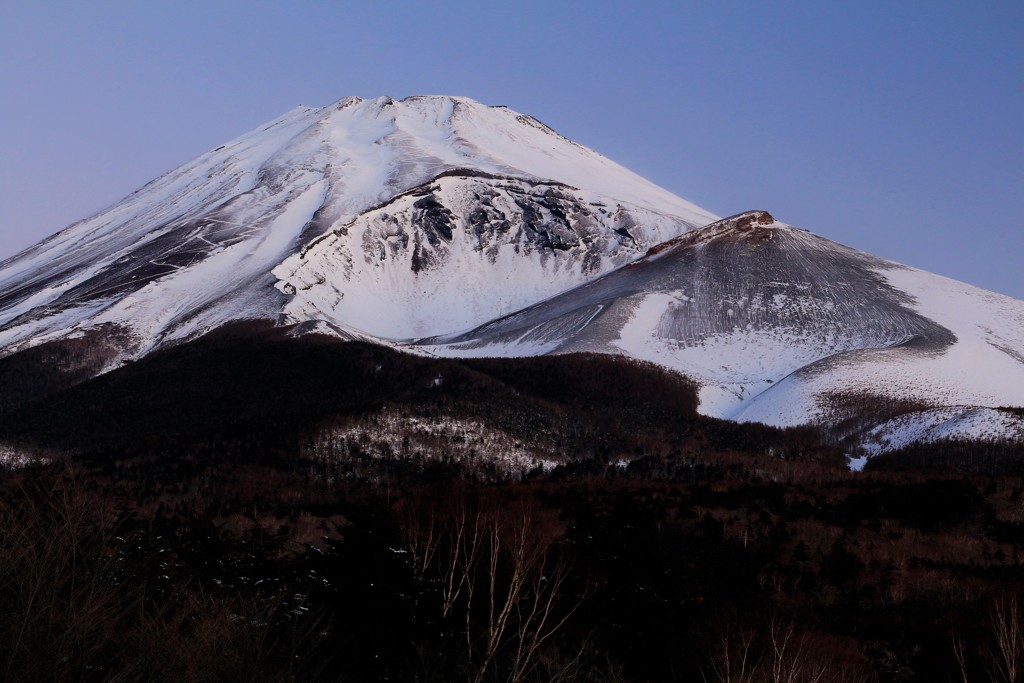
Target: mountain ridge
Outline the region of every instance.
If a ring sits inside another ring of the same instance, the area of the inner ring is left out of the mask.
[[[880,401],[933,408],[959,406],[964,414],[974,409],[1016,405],[1024,401],[1024,366],[1016,355],[1024,342],[1024,303],[852,249],[777,221],[766,211],[749,211],[729,217],[660,244],[635,261],[580,286],[466,332],[420,341],[432,353],[447,355],[511,356],[595,351],[617,353],[673,368],[699,384],[702,414],[787,427],[811,422],[825,425],[841,423],[839,405],[856,395],[864,405]],[[934,293],[961,302],[949,311],[932,300]],[[904,413],[879,415],[879,425]]]

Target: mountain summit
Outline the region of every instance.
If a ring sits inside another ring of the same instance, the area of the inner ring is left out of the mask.
[[[1024,433],[1024,420],[1001,407],[1024,406],[1024,303],[884,260],[778,222],[768,212],[748,212],[722,220],[553,131],[533,117],[459,97],[349,98],[320,109],[300,107],[156,179],[106,210],[0,263],[0,357],[45,343],[91,335],[111,349],[107,367],[213,330],[231,321],[261,319],[439,355],[532,355],[578,351],[621,354],[667,366],[695,379],[701,387],[701,410],[707,414],[784,425],[813,422],[853,432],[863,445],[956,435]]]

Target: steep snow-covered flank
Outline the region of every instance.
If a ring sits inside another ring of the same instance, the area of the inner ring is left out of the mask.
[[[466,333],[427,340],[431,352],[455,355],[526,355],[580,351],[620,353],[677,369],[701,383],[701,409],[705,414],[783,426],[829,421],[832,400],[836,394],[884,397],[935,406],[1024,406],[1024,303],[868,255],[776,221],[766,212],[751,212],[726,219],[674,239],[650,251],[646,257],[591,282]]]
[[[580,202],[604,204],[608,211],[662,216],[648,238],[658,240],[714,219],[709,213],[661,189],[590,150],[569,141],[532,118],[502,107],[488,107],[462,97],[415,97],[404,100],[348,98],[323,109],[299,108],[157,179],[109,209],[0,264],[0,349],[6,351],[109,322],[129,330],[142,352],[165,340],[190,336],[237,318],[278,318],[291,297],[278,292],[272,270],[321,235],[337,229],[336,238],[363,213],[455,169],[511,178],[529,188],[549,180]],[[608,242],[623,236],[600,235],[603,241],[592,257],[586,249],[579,250],[578,258],[600,257],[599,271],[625,261]],[[490,292],[480,292],[471,322],[498,315],[521,301],[498,298],[499,308],[488,314]],[[418,271],[391,269],[384,280],[414,292]],[[323,308],[326,297],[314,291],[311,305],[294,304],[297,321],[308,311]],[[344,254],[362,257],[361,248],[376,249],[371,242],[341,245]],[[555,270],[584,277],[595,271],[590,267],[560,265]],[[325,276],[344,266],[319,253],[317,265],[329,267]],[[416,333],[392,326],[377,333]],[[566,274],[555,286],[579,284]],[[355,284],[382,285],[371,277]],[[302,262],[292,262],[283,272],[298,269]],[[346,321],[330,314],[330,321],[344,326]],[[449,267],[447,277],[464,275]]]
[[[189,290],[193,298],[212,304],[234,289],[245,290],[259,274],[256,267],[219,268],[225,260],[245,265],[249,253],[265,242],[273,244],[278,236],[269,234],[262,209],[273,202],[282,210],[320,179],[302,169],[283,170],[273,189],[266,176],[278,151],[313,122],[313,109],[298,109],[155,180],[104,212],[74,225],[14,257],[0,264],[0,347],[6,350],[19,343],[35,343],[85,324],[96,325],[105,311],[109,320],[159,327],[159,316],[172,312],[178,303],[162,285],[172,282]],[[194,265],[211,258],[216,282],[200,274],[195,283],[187,283]],[[261,266],[267,269],[277,260],[272,258]],[[268,284],[272,282],[267,272],[262,273]],[[230,271],[237,280],[223,276]]]

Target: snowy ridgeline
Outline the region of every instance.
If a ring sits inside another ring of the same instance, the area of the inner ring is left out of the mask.
[[[394,409],[385,409],[380,413],[359,419],[343,426],[325,427],[303,447],[303,456],[325,465],[343,464],[346,469],[340,476],[359,476],[359,458],[384,461],[404,461],[420,468],[432,463],[455,465],[465,472],[488,478],[500,479],[515,478],[538,468],[548,471],[562,463],[541,449],[532,447],[502,432],[475,421],[446,418],[428,418],[405,415]]]

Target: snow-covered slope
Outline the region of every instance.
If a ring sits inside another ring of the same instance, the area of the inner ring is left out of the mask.
[[[292,298],[275,289],[279,279],[271,272],[319,236],[335,231],[314,256],[313,268],[298,255],[281,272],[300,271],[297,290],[320,277],[330,279],[345,268],[345,258],[379,258],[379,243],[364,231],[352,231],[362,242],[338,239],[364,212],[396,201],[398,195],[436,180],[446,187],[457,183],[455,177],[437,178],[454,170],[469,178],[476,173],[517,184],[528,194],[552,190],[572,195],[566,202],[593,214],[604,208],[611,217],[594,226],[585,215],[565,217],[582,246],[569,256],[579,264],[549,258],[559,247],[533,240],[532,260],[547,259],[545,267],[530,263],[531,275],[558,273],[549,287],[535,290],[545,296],[625,261],[631,252],[651,244],[603,231],[633,224],[627,217],[635,213],[651,225],[640,234],[651,243],[713,220],[713,216],[593,152],[562,137],[534,119],[503,107],[489,107],[461,97],[413,97],[398,102],[386,97],[369,100],[349,98],[323,109],[299,108],[159,178],[105,211],[0,264],[0,350],[7,351],[103,324],[116,325],[136,340],[138,354],[168,339],[184,338],[238,318],[278,318]],[[380,267],[356,283],[356,287],[388,285],[406,292],[389,303],[408,307],[410,292],[430,293],[431,286],[420,287],[422,269],[414,270],[407,259],[393,268]],[[523,304],[522,298],[496,294],[485,287],[463,295],[478,297],[449,321],[472,325]],[[328,294],[312,290],[309,301],[289,306],[296,320],[315,310],[344,328],[349,321],[327,309]],[[418,334],[416,325],[400,326],[401,311],[382,316],[387,324],[377,327],[364,315],[357,326],[385,337]],[[449,251],[458,252],[459,264],[445,263],[443,277],[458,278],[481,265],[460,251],[473,246],[464,240]],[[410,239],[431,240],[411,223],[401,228]],[[322,251],[329,246],[342,258],[335,263]],[[435,248],[431,263],[436,266],[446,259]],[[455,189],[439,196],[444,202],[459,194]],[[380,210],[362,220],[363,226],[380,217]],[[347,281],[323,283],[344,291]],[[492,286],[507,289],[510,283],[495,279]],[[529,202],[521,211],[542,211]],[[414,218],[409,210],[398,220]]]
[[[733,415],[739,419],[785,424],[828,419],[835,401],[831,397],[850,395],[889,397],[930,406],[960,406],[965,413],[975,407],[1024,406],[1024,302],[919,270],[893,265],[880,271],[887,285],[909,295],[911,309],[944,327],[954,338],[954,343],[922,353],[908,353],[902,348],[865,350],[840,355],[800,370],[744,406]]]
[[[725,219],[651,249],[646,257],[575,289],[465,333],[424,340],[432,353],[459,355],[526,355],[580,351],[620,353],[677,369],[701,383],[701,409],[705,414],[784,426],[813,422],[827,424],[849,416],[850,405],[861,401],[879,411],[941,406],[988,407],[1024,405],[1024,303],[866,254],[778,222],[765,212],[750,212]]]

